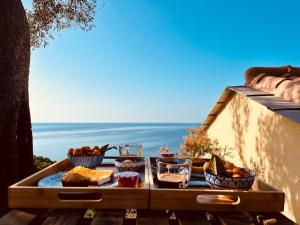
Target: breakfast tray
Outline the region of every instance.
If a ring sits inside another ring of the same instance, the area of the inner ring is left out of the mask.
[[[9,187],[8,192],[8,203],[10,208],[91,208],[120,209],[133,208],[144,209],[148,209],[149,185],[148,168],[146,162],[145,171],[141,173],[141,181],[137,188],[119,187],[116,185],[110,185],[82,187],[38,187],[37,182],[41,179],[52,174],[64,171],[68,171],[74,167],[70,165],[68,158],[65,159],[54,164],[32,175]],[[113,163],[102,163],[100,167],[102,169],[114,169],[114,164]],[[104,159],[113,159],[116,157],[106,157]]]
[[[226,190],[214,189],[207,185],[205,185],[205,178],[199,178],[199,185],[189,186],[184,189],[162,187],[156,182],[155,175],[155,171],[152,171],[151,166],[155,165],[156,158],[152,157],[147,159],[149,171],[150,195],[150,209],[159,210],[169,209],[172,210],[197,210],[220,211],[236,211],[259,212],[279,212],[284,210],[284,193],[258,179],[256,179],[251,189],[249,190]]]

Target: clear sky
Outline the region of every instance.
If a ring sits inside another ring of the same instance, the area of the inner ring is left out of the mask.
[[[30,103],[33,122],[199,122],[203,121],[226,86],[244,84],[243,73],[250,66],[279,66],[288,64],[300,67],[300,1],[296,0],[280,1],[242,0],[193,0],[108,0],[104,1],[106,6],[97,12],[95,30],[88,32],[83,32],[78,29],[64,31],[53,40],[47,48],[33,51],[31,60],[30,77]],[[23,0],[26,7],[31,4],[31,0]]]

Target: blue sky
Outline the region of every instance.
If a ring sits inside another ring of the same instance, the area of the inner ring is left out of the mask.
[[[288,64],[300,67],[300,1],[283,1],[233,0],[229,1],[221,0],[212,1],[208,0],[183,1],[177,0],[109,0],[98,2],[106,6],[97,12],[95,29],[89,32],[82,32],[78,28],[60,32],[46,49],[38,49],[32,52],[30,75],[30,103],[33,122],[199,122],[203,121],[227,85],[240,85],[244,83],[243,72],[250,66],[279,66]],[[29,7],[31,0],[23,0],[24,5]]]

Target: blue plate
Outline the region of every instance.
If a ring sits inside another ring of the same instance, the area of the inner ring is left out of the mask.
[[[60,172],[53,174],[43,178],[38,181],[37,186],[40,187],[63,187],[62,182],[61,184],[61,179],[64,175],[67,172]],[[101,186],[106,186],[108,187],[112,185],[117,185],[117,180],[113,178],[111,181],[104,184],[101,184]],[[92,184],[91,186],[93,186]]]
[[[58,172],[60,173],[56,173],[43,178],[42,179],[38,181],[38,187],[63,187],[62,183],[61,182],[61,178],[64,176],[65,172]]]

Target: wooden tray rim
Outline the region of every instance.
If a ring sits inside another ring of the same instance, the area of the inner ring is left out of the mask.
[[[96,187],[98,186],[84,187],[43,187],[33,186],[29,185],[32,183],[36,183],[39,179],[64,170],[67,166],[72,167],[69,163],[69,159],[67,158],[64,159],[53,164],[48,167],[29,176],[19,181],[12,185],[7,189],[12,190],[18,190],[22,189],[27,190],[31,189],[42,190],[48,189],[50,190],[65,191],[69,190],[70,191],[87,191],[112,190],[149,190],[149,170],[147,160],[145,157],[142,157],[145,161],[144,183],[144,187],[111,187],[107,186],[101,187],[102,186]],[[112,163],[102,163],[101,166],[106,167],[113,167],[116,166]],[[119,157],[108,156],[110,157],[104,157],[104,159],[115,159]]]
[[[171,192],[200,192],[204,194],[223,194],[221,193],[228,194],[232,194],[237,193],[241,194],[246,193],[261,194],[272,193],[276,193],[280,195],[285,195],[284,192],[269,184],[258,178],[255,178],[257,183],[258,182],[265,186],[271,190],[239,190],[231,189],[225,190],[227,189],[215,189],[202,187],[196,188],[181,189],[167,188],[160,188],[155,185],[153,180],[153,176],[151,168],[151,159],[155,159],[159,157],[148,157],[147,160],[148,167],[149,171],[149,175],[150,192],[162,191],[162,192],[166,191]]]

